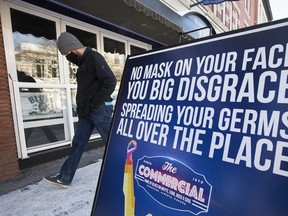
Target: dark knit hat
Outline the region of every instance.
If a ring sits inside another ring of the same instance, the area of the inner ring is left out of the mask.
[[[57,45],[57,46],[59,50],[61,53],[62,54],[66,53],[75,49],[82,48],[84,47],[82,43],[73,35],[72,34],[67,32],[62,32],[58,38]]]

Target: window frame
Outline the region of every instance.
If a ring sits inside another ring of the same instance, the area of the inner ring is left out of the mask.
[[[48,143],[40,146],[27,148],[26,145],[22,113],[19,88],[25,86],[31,86],[31,83],[19,83],[17,78],[16,67],[16,61],[15,57],[12,27],[12,23],[10,9],[14,9],[55,22],[56,36],[58,38],[62,31],[66,31],[66,25],[96,34],[97,51],[103,54],[104,47],[103,38],[104,36],[125,43],[125,53],[126,59],[130,52],[130,44],[149,50],[152,49],[152,45],[115,33],[87,23],[82,22],[66,16],[24,2],[14,3],[4,1],[0,8],[2,24],[2,29],[4,44],[4,49],[6,57],[7,69],[9,76],[9,87],[12,109],[18,157],[22,159],[29,158],[32,153],[43,151],[63,146],[71,145],[74,134],[74,123],[78,121],[78,117],[73,117],[71,101],[72,103],[71,90],[77,88],[77,84],[71,84],[69,80],[69,73],[65,72],[69,70],[68,61],[67,62],[58,50],[58,62],[60,81],[59,83],[41,83],[41,88],[56,88],[63,89],[66,95],[66,99],[65,104],[66,108],[63,112],[63,117],[60,119],[48,119],[37,123],[36,125],[42,126],[49,125],[64,124],[65,132],[65,140],[54,143]],[[93,134],[90,139],[92,140],[100,138],[100,134]],[[29,127],[33,125],[31,121],[30,123],[24,123]]]

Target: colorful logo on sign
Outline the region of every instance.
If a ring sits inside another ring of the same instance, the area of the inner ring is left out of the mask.
[[[199,174],[183,163],[172,158],[159,156],[149,157],[145,156],[138,160],[135,172],[135,178],[139,186],[145,190],[152,198],[160,204],[176,211],[183,211],[190,212],[196,215],[202,212],[208,212],[210,199],[212,190],[212,186],[209,184],[204,175]]]

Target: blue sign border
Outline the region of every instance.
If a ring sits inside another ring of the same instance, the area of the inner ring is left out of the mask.
[[[137,161],[144,156],[151,157],[161,156],[174,159],[186,165],[196,172],[204,176],[213,188],[208,211],[199,214],[203,215],[224,216],[284,215],[288,212],[287,201],[288,186],[287,175],[288,171],[287,114],[287,79],[287,55],[288,43],[286,35],[288,31],[287,19],[258,27],[197,41],[190,43],[149,52],[139,55],[128,57],[115,110],[109,143],[106,150],[91,215],[125,215],[127,196],[133,205],[130,209],[136,215],[180,215],[193,215],[198,213],[178,211],[164,207],[153,199],[142,188],[137,186],[134,175]],[[189,119],[189,114],[202,113],[206,118],[206,123],[202,120],[200,124]],[[220,67],[220,63],[211,69],[208,63],[224,57],[226,66]],[[129,144],[133,138],[138,144],[131,154]],[[175,73],[182,64],[183,69]],[[213,84],[214,88],[210,89],[208,84]],[[163,112],[164,116],[154,114]],[[130,190],[125,182],[129,182]],[[221,88],[221,95],[217,92]],[[252,97],[251,92],[255,93]]]

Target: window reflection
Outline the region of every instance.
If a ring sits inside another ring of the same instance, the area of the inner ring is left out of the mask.
[[[94,33],[89,32],[72,27],[67,25],[66,27],[66,31],[76,36],[79,40],[84,46],[88,46],[94,49],[97,49],[97,41],[96,34]]]
[[[21,148],[25,149],[25,143],[27,148],[34,148],[39,147],[40,151],[42,145],[48,145],[56,142],[67,141],[71,139],[69,131],[71,120],[70,111],[72,108],[72,115],[77,118],[76,105],[76,89],[75,85],[68,86],[67,83],[76,84],[76,78],[77,66],[69,63],[69,71],[64,71],[60,73],[65,76],[60,78],[58,58],[63,58],[58,53],[56,41],[56,22],[42,17],[39,15],[31,14],[10,8],[12,29],[13,42],[12,52],[14,51],[17,71],[11,73],[17,73],[18,82],[15,86],[15,100],[19,106],[16,110],[18,119],[22,116],[23,122],[18,122],[21,133],[25,135],[26,144],[22,138],[21,143]],[[112,39],[107,36],[101,42],[101,49],[103,45],[103,55],[107,61],[117,78],[117,85],[112,97],[114,106],[116,101],[121,79],[125,64],[127,51],[125,42],[120,41],[116,38]],[[66,25],[66,30],[76,36],[83,44],[97,50],[99,46],[97,38],[100,38],[98,34],[81,29]],[[146,50],[135,46],[130,46],[132,55]],[[71,98],[67,101],[66,93],[69,87],[71,91]],[[94,136],[98,133],[96,129],[93,132]],[[62,25],[62,20],[58,18],[58,22]],[[69,112],[65,111],[67,105]],[[66,68],[65,64],[60,68]],[[72,121],[78,121],[74,117]],[[74,122],[75,127],[78,122]],[[69,80],[65,79],[69,76]],[[54,83],[61,83],[56,85]]]
[[[70,62],[68,62],[69,68],[69,81],[71,84],[75,84],[77,83],[76,80],[76,75],[78,67],[78,66]]]
[[[77,113],[76,96],[77,92],[76,89],[71,89],[71,93],[72,107],[72,113],[73,117],[77,117],[78,116]]]
[[[65,91],[60,89],[47,89],[27,88],[20,88],[20,96],[22,112],[23,121],[32,121],[48,119],[57,118],[63,118],[63,110],[65,107],[64,105]]]
[[[63,123],[58,125],[41,126],[37,127],[27,128],[24,129],[25,133],[26,146],[29,148],[29,147],[33,147],[44,144],[49,143],[51,143],[65,140],[64,131],[64,127]]]
[[[59,71],[57,55],[56,35],[56,31],[55,22],[36,16],[15,10],[11,8],[11,16],[13,36],[15,57],[17,70],[22,71],[33,77],[36,81],[50,83],[59,83],[60,79],[59,75]]]
[[[131,55],[135,55],[146,51],[146,49],[136,46],[132,45],[130,45],[130,51]]]
[[[122,76],[125,64],[126,58],[125,43],[115,40],[110,38],[104,37],[104,57],[106,60],[117,79],[117,81],[121,81]]]
[[[36,83],[36,80],[31,76],[26,73],[27,72],[17,70],[17,74],[18,80],[19,82],[23,82]],[[42,89],[36,88],[29,88],[21,87],[20,90],[20,92],[40,92],[41,90]]]

